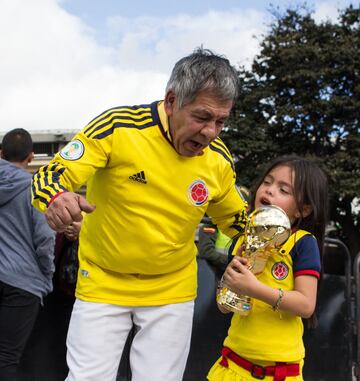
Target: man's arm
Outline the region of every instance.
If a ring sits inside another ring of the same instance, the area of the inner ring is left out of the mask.
[[[247,221],[247,202],[244,200],[234,184],[233,183],[224,194],[222,198],[210,204],[207,210],[207,214],[211,217],[214,224],[228,237],[232,238],[244,232]]]
[[[104,139],[95,139],[84,132],[81,132],[60,151],[48,165],[41,167],[37,173],[33,176],[32,187],[32,202],[35,207],[42,212],[46,213],[46,218],[51,228],[57,231],[63,231],[70,224],[75,221],[81,221],[82,217],[81,212],[90,213],[96,208],[89,204],[85,198],[73,192],[83,184],[100,168],[104,168],[107,164],[109,159],[112,143],[112,135]]]
[[[93,212],[95,210],[95,206],[88,203],[86,199],[82,196],[72,192],[66,192],[61,194],[49,204],[45,214],[46,219],[49,225],[53,230],[61,232],[65,230],[70,224],[82,221],[83,217],[82,212],[89,213]]]

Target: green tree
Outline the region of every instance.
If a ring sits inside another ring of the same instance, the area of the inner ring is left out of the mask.
[[[275,16],[268,33],[262,40],[260,53],[254,60],[251,70],[239,69],[241,95],[234,109],[229,128],[224,132],[223,137],[234,153],[239,180],[244,185],[249,186],[259,168],[272,157],[284,154],[294,153],[312,158],[320,163],[329,176],[330,183],[331,219],[339,229],[340,236],[348,246],[353,255],[360,251],[360,215],[354,206],[360,196],[360,41],[360,9],[351,6],[339,12],[338,22],[333,23],[329,21],[316,23],[310,11],[304,8],[286,10],[283,14]]]
[[[267,139],[266,131],[263,127],[266,123],[266,119],[261,111],[259,107],[261,92],[257,91],[259,85],[252,75],[243,70],[240,74],[240,92],[238,100],[231,113],[229,126],[223,131],[222,136],[230,150],[234,156],[238,182],[244,186],[248,186],[255,180],[257,173],[255,166],[268,161],[272,156],[271,154],[272,148]]]

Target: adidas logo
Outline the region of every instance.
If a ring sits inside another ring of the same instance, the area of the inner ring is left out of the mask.
[[[145,175],[144,171],[140,171],[142,172],[139,172],[131,176],[129,176],[129,179],[145,184],[147,183],[145,176]]]

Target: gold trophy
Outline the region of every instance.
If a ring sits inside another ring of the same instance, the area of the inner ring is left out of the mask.
[[[264,269],[267,261],[271,254],[277,251],[279,247],[289,238],[291,231],[291,224],[285,212],[280,208],[273,205],[259,207],[249,215],[249,219],[245,231],[245,247],[242,256],[248,259],[248,268],[256,275],[261,273]],[[217,297],[218,304],[230,311],[238,313],[245,316],[249,314],[252,308],[252,302],[251,298],[245,295],[239,295],[231,291],[221,279],[219,286]]]

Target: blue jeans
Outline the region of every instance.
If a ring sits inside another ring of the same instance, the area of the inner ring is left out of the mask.
[[[0,381],[16,381],[16,371],[26,344],[34,325],[40,306],[40,298],[24,290],[11,286],[0,281]]]

